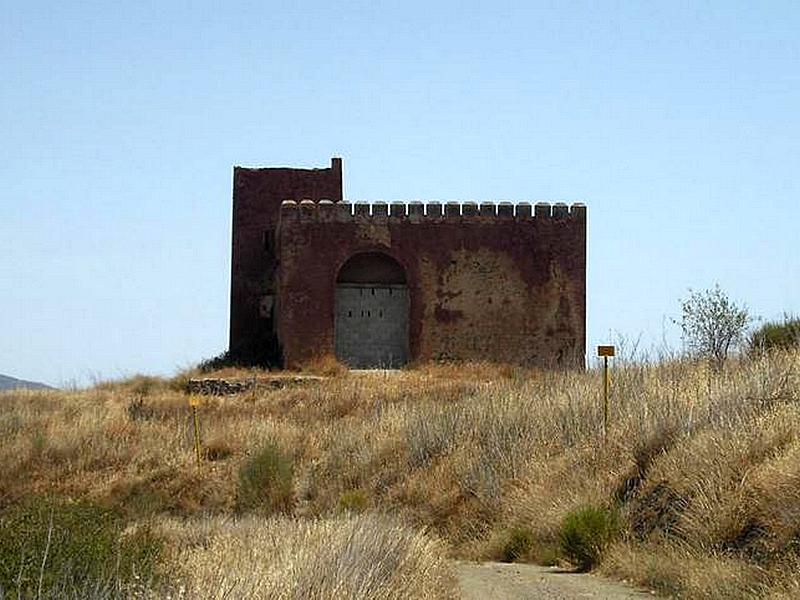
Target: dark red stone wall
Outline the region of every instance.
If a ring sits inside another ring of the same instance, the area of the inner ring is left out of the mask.
[[[276,294],[276,231],[282,201],[288,199],[303,199],[340,201],[342,197],[342,159],[333,158],[330,168],[318,169],[271,168],[234,168],[233,187],[232,260],[231,280],[230,349],[234,351],[274,337],[275,324],[272,318],[274,311],[270,309]]]
[[[450,359],[483,360],[543,366],[584,365],[585,339],[586,213],[583,205],[519,205],[429,204],[425,210],[421,204],[373,205],[357,205],[308,202],[281,206],[278,233],[280,266],[277,304],[278,328],[286,366],[296,366],[317,355],[334,353],[334,293],[338,269],[355,253],[378,250],[395,258],[405,268],[410,294],[410,349],[412,360]]]

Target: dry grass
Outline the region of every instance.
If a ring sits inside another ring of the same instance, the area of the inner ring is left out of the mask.
[[[396,520],[378,515],[319,520],[276,518],[265,520],[252,517],[237,521],[214,519],[197,522],[168,521],[160,526],[175,550],[174,563],[184,565],[179,576],[186,597],[210,599],[235,598],[268,598],[278,600],[322,600],[332,598],[344,598],[356,600],[398,600],[410,598],[443,600],[456,597],[455,584],[439,544],[422,533],[400,524]]]
[[[638,546],[622,543],[610,548],[603,569],[606,573],[633,580],[672,597],[702,600],[733,600],[758,597],[762,597],[766,588],[766,574],[756,566],[731,557],[714,553],[699,552],[695,549],[668,544],[660,544],[656,546]]]
[[[618,505],[625,539],[611,548],[602,569],[686,597],[789,597],[800,588],[796,575],[800,537],[800,353],[788,352],[730,365],[718,374],[699,364],[673,360],[655,364],[622,364],[614,371],[610,432],[603,438],[598,372],[537,372],[501,365],[423,365],[405,372],[345,373],[325,363],[316,367],[336,375],[322,384],[207,399],[200,409],[203,437],[215,460],[194,466],[186,399],[172,381],[138,378],[76,392],[22,391],[0,394],[0,507],[44,491],[92,498],[119,506],[134,520],[160,515],[222,519],[236,511],[237,475],[242,464],[269,438],[290,454],[294,465],[293,519],[312,519],[313,527],[355,527],[337,516],[354,495],[367,510],[362,518],[375,519],[374,512],[393,514],[444,539],[451,554],[474,559],[500,556],[509,532],[522,528],[532,535],[528,559],[551,560],[561,520],[568,511],[590,504]]]
[[[301,368],[301,372],[314,375],[330,377],[343,376],[348,372],[348,368],[331,355],[322,355],[314,358]]]

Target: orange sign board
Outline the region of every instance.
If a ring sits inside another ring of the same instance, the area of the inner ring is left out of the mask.
[[[188,402],[190,406],[198,406],[200,403],[200,397],[197,395],[191,394],[188,398]]]
[[[597,348],[597,355],[601,357],[611,357],[615,356],[615,347],[612,345],[599,345]]]

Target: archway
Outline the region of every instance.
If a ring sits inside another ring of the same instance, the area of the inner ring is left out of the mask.
[[[408,328],[409,296],[404,268],[396,260],[381,252],[366,252],[354,255],[342,266],[337,277],[335,299],[335,353],[339,360],[354,368],[394,368],[404,365],[408,360]]]

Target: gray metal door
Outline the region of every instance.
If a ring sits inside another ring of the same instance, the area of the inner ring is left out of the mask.
[[[409,295],[406,285],[369,284],[338,284],[336,290],[335,337],[335,350],[337,358],[353,368],[394,368],[404,365],[408,359],[408,321]]]

